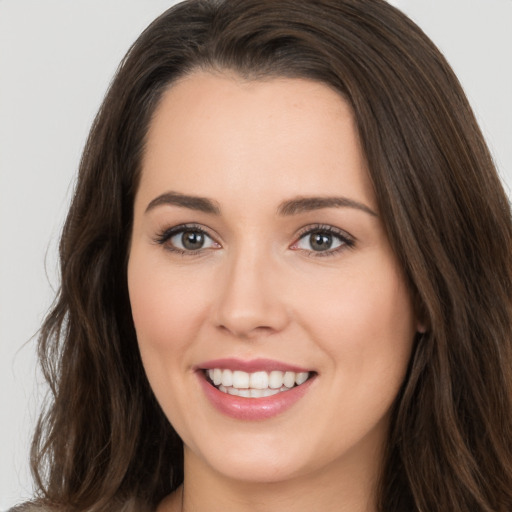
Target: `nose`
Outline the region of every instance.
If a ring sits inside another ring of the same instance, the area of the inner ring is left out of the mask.
[[[232,257],[224,270],[222,282],[219,287],[215,312],[215,321],[218,328],[238,338],[249,339],[281,332],[289,322],[289,314],[282,284],[283,279],[271,258],[268,254],[257,254],[253,251],[250,255],[241,253]]]

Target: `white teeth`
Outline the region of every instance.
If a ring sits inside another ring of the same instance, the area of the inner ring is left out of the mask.
[[[269,387],[273,389],[278,389],[282,387],[283,385],[283,379],[284,373],[280,371],[271,371],[269,375]]]
[[[215,368],[213,374],[213,383],[217,386],[221,384],[222,382],[222,371],[221,369]]]
[[[270,372],[260,371],[249,373],[237,370],[223,369],[216,368],[214,369],[208,369],[207,374],[209,378],[220,391],[233,395],[256,398],[271,396],[280,392],[287,391],[297,385],[303,384],[310,376],[310,372],[292,372],[272,371]]]
[[[224,369],[222,373],[222,385],[226,387],[232,386],[233,384],[233,373],[232,371],[228,369]]]
[[[301,372],[296,374],[295,381],[296,384],[299,385],[303,384],[308,378],[309,377],[309,373],[307,372]]]
[[[284,376],[283,382],[284,386],[285,386],[289,388],[293,387],[295,383],[295,374],[296,373],[287,371]]]
[[[262,371],[250,374],[250,387],[255,389],[262,390],[268,388],[269,377],[267,373]]]
[[[218,388],[220,390],[229,394],[243,397],[248,398],[261,398],[271,396],[279,393],[283,391],[287,391],[290,389],[284,387],[278,390],[279,389],[239,389],[231,387],[224,391],[223,391],[222,386]]]
[[[249,384],[250,376],[248,373],[241,371],[234,371],[233,374],[233,387],[240,389],[247,389],[249,388]]]
[[[260,398],[264,396],[264,394],[265,390],[261,389],[256,389],[254,388],[250,390],[250,397],[253,398]]]
[[[262,390],[263,392],[263,397],[270,396],[280,393],[282,391],[286,391],[289,389],[287,388],[285,389],[276,390],[272,389]]]

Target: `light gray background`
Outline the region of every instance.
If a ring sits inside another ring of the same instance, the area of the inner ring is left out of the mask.
[[[175,2],[168,0],[0,0],[0,511],[31,495],[28,459],[29,438],[44,390],[35,369],[35,334],[58,286],[56,256],[59,233],[70,197],[75,173],[88,129],[116,67],[129,46],[148,23]],[[512,0],[393,0],[394,4],[415,20],[444,52],[458,75],[473,105],[508,190],[512,184]]]

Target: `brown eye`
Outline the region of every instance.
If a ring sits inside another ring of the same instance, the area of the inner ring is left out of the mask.
[[[168,250],[184,254],[197,252],[208,249],[217,249],[221,247],[217,242],[202,229],[198,227],[186,226],[177,226],[169,229],[160,234],[155,240],[159,244],[164,246]]]
[[[334,255],[345,249],[354,247],[355,243],[354,237],[342,230],[329,225],[314,225],[308,229],[304,229],[301,235],[295,243],[290,248],[293,250],[300,250],[315,256],[325,256]]]
[[[323,251],[331,249],[333,244],[333,239],[332,235],[323,233],[314,233],[309,235],[309,244],[312,250],[317,251]]]
[[[202,249],[205,242],[205,237],[204,233],[197,231],[186,231],[181,234],[181,243],[182,247],[186,250],[191,250],[191,251],[195,250]]]
[[[301,249],[313,252],[325,252],[332,251],[344,245],[348,245],[348,241],[342,235],[323,230],[313,230],[304,234],[299,240],[296,245],[296,249]]]

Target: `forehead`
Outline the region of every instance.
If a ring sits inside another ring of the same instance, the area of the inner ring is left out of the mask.
[[[267,195],[280,191],[292,195],[323,195],[347,191],[358,196],[354,198],[373,202],[373,193],[359,141],[351,107],[338,93],[326,85],[311,80],[279,78],[251,81],[244,80],[237,76],[196,72],[173,84],[164,94],[153,117],[147,136],[142,168],[141,190],[151,188],[154,195],[166,188],[176,189],[180,192],[208,196],[215,192],[221,194],[229,188],[244,189],[254,194]]]

